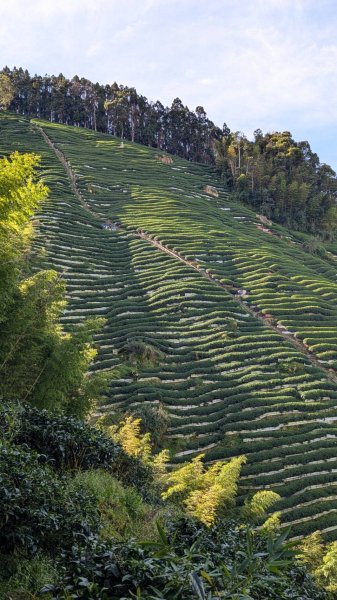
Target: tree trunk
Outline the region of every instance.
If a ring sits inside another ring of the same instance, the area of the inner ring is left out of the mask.
[[[94,129],[95,133],[97,131],[96,116],[96,104],[94,101],[94,114],[93,112]]]

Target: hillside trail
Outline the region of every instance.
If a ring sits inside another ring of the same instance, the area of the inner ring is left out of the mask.
[[[63,166],[67,174],[70,184],[72,190],[75,195],[78,199],[85,210],[90,212],[90,214],[100,221],[102,221],[102,216],[91,209],[90,205],[86,201],[77,186],[76,179],[76,175],[68,162],[65,157],[62,151],[58,149],[49,137],[45,132],[42,127],[34,124],[33,127],[35,127],[42,135],[47,144],[50,146]]]
[[[255,309],[250,306],[237,295],[239,288],[233,288],[233,286],[224,284],[220,281],[211,273],[203,268],[194,261],[187,259],[178,252],[169,248],[164,244],[145,232],[139,229],[132,231],[123,227],[119,224],[115,223],[116,229],[144,240],[149,243],[160,251],[178,260],[201,275],[201,276],[226,293],[231,296],[242,309],[263,324],[263,326],[274,331],[294,346],[299,351],[306,356],[309,362],[321,371],[327,379],[337,384],[337,373],[332,370],[323,366],[314,354],[297,338],[292,334],[286,334],[273,323],[272,318],[267,317]],[[73,192],[80,202],[84,209],[97,219],[102,224],[105,222],[100,214],[96,213],[85,200],[82,194],[77,186],[76,175],[61,150],[57,148],[41,126],[33,125],[42,135],[47,144],[50,146],[66,171]]]

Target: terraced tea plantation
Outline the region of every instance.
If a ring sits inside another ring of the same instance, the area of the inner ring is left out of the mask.
[[[139,342],[148,344],[161,356],[157,362],[132,372],[131,376],[111,381],[109,393],[98,408],[99,415],[145,403],[163,403],[171,415],[170,440],[179,461],[203,451],[209,460],[246,454],[248,458],[242,480],[245,489],[271,488],[283,497],[279,505],[285,524],[292,523],[295,536],[321,528],[328,539],[336,539],[337,527],[337,312],[337,245],[331,244],[323,259],[302,250],[303,236],[263,222],[254,212],[228,198],[212,169],[165,156],[155,150],[88,131],[1,114],[0,127],[0,152],[34,151],[42,156],[42,171],[51,193],[38,218],[38,231],[32,263],[35,268],[55,268],[67,282],[69,303],[62,319],[66,325],[96,314],[106,316],[106,325],[97,337],[99,356],[92,369],[111,369],[121,362],[126,345]]]

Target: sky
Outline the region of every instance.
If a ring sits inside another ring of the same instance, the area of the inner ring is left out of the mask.
[[[170,105],[177,96],[191,109],[203,105],[209,117],[220,127],[225,121],[232,131],[241,131],[251,138],[257,127],[265,131],[291,131],[295,140],[307,140],[320,159],[337,169],[337,0],[33,0],[0,0],[0,68],[6,65],[26,68],[32,74],[63,74],[70,78],[76,74],[101,83],[117,83],[134,87],[149,99]]]

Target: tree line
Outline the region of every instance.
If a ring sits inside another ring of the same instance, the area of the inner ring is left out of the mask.
[[[240,132],[232,133],[228,130],[221,139],[215,141],[216,164],[226,186],[240,200],[249,204],[264,215],[289,227],[333,238],[337,225],[337,183],[336,174],[330,166],[320,163],[318,155],[313,152],[307,141],[296,142],[288,131],[263,134],[259,128],[254,133],[254,140],[250,141]]]
[[[254,133],[254,140],[249,140],[242,132],[231,132],[225,122],[221,129],[209,119],[203,107],[198,105],[193,112],[178,98],[174,99],[170,107],[166,107],[159,101],[153,102],[137,92],[136,88],[116,84],[102,85],[77,76],[68,79],[62,75],[31,76],[27,70],[5,67],[0,74],[0,108],[7,108],[15,113],[46,119],[56,123],[83,127],[117,136],[171,153],[189,160],[216,166],[226,188],[239,200],[245,202],[267,217],[292,228],[333,239],[337,226],[337,183],[336,174],[330,166],[321,163],[317,154],[313,152],[308,141],[296,142],[288,131],[263,134],[259,128]]]
[[[221,138],[222,130],[209,119],[203,107],[199,105],[193,112],[178,98],[174,99],[170,107],[166,107],[159,101],[153,102],[137,92],[136,88],[116,84],[101,85],[75,75],[71,80],[62,74],[49,76],[30,75],[28,71],[15,67],[11,70],[6,66],[1,73],[0,88],[4,90],[5,76],[12,92],[6,102],[6,108],[19,114],[30,115],[57,123],[88,128],[99,132],[108,133],[136,142],[163,150],[190,160],[210,164],[214,163],[213,140]]]

